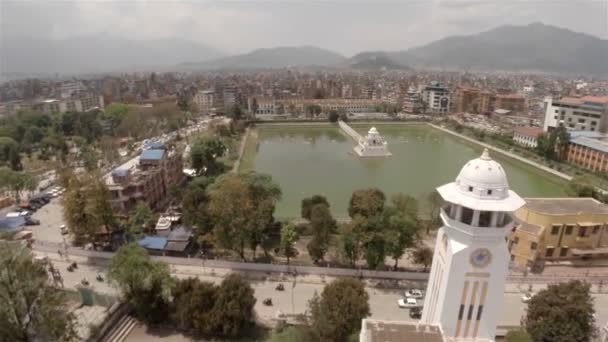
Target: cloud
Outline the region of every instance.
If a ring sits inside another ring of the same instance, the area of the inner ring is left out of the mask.
[[[520,1],[516,0],[464,1],[347,1],[318,2],[301,0],[285,1],[176,1],[172,0],[154,1],[69,1],[43,0],[23,2],[3,0],[0,4],[0,39],[20,35],[57,38],[103,34],[146,40],[157,38],[180,38],[207,44],[228,52],[244,52],[255,48],[285,45],[315,45],[349,54],[364,50],[388,49],[397,50],[423,44],[451,35],[475,33],[506,24],[526,24],[539,21],[608,39],[608,6],[606,1],[569,0],[555,1]]]

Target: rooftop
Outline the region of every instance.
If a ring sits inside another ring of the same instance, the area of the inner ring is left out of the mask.
[[[366,341],[375,342],[397,341],[420,342],[443,342],[444,340],[440,329],[436,326],[417,324],[409,322],[381,321],[367,319],[363,319],[363,329],[362,333],[366,333],[367,335]]]
[[[165,150],[161,149],[149,149],[143,151],[140,156],[140,160],[161,160],[165,154]]]
[[[516,127],[514,131],[522,135],[528,136],[537,137],[543,134],[543,130],[541,128],[533,127]]]
[[[111,172],[105,175],[104,177],[106,185],[110,186],[112,185],[116,185],[113,178],[113,174],[118,173],[118,175],[126,173],[129,170],[131,174],[134,174],[137,170],[137,166],[139,162],[139,156],[138,156],[129,160],[120,166],[116,168]]]
[[[602,141],[580,136],[582,137],[577,137],[570,140],[570,142],[579,145],[587,147],[591,149],[605,153],[608,153],[608,143]]]
[[[601,214],[608,215],[608,206],[592,198],[525,198],[526,203],[525,208],[541,213],[555,215],[566,215],[589,214]]]

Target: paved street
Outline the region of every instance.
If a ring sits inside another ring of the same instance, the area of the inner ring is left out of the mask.
[[[301,314],[306,312],[308,302],[316,292],[321,293],[324,283],[298,282],[292,287],[293,283],[289,281],[282,282],[285,286],[285,291],[278,291],[274,289],[279,282],[266,280],[264,281],[251,281],[257,300],[255,310],[259,319],[264,322],[272,321],[278,310],[286,314]],[[117,294],[117,290],[108,284],[107,281],[99,282],[95,280],[96,273],[101,272],[105,275],[105,268],[87,265],[81,262],[74,272],[67,272],[68,261],[61,261],[55,253],[43,253],[50,257],[55,267],[60,270],[66,287],[72,288],[80,284],[82,278],[87,278],[92,289],[100,293]],[[402,290],[381,290],[373,288],[366,288],[370,296],[371,317],[375,319],[392,320],[410,320],[407,309],[400,309],[397,305],[397,301],[401,296]],[[521,302],[522,291],[527,291],[528,285],[508,284],[506,291],[504,301],[502,317],[499,324],[506,326],[518,325],[524,312],[525,304]],[[172,271],[175,276],[182,278],[196,276],[202,280],[219,284],[226,273],[217,273],[213,275],[199,275],[203,272],[200,267],[172,265]],[[593,294],[596,301],[597,319],[602,324],[608,321],[608,294]],[[274,306],[266,306],[261,303],[266,298],[271,298]],[[539,290],[546,285],[534,285],[534,292]]]
[[[57,197],[52,199],[50,203],[44,206],[31,215],[34,218],[40,220],[40,226],[30,226],[29,228],[32,230],[35,240],[40,241],[45,241],[59,243],[63,242],[67,235],[61,235],[60,230],[61,225],[65,224],[63,217],[63,211],[61,203],[61,197]]]

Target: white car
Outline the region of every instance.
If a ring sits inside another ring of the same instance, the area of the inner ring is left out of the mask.
[[[423,294],[421,290],[417,289],[411,289],[405,292],[405,297],[408,298],[412,298],[419,299],[423,298]]]
[[[528,292],[522,295],[522,302],[524,303],[528,303],[535,295],[534,293]]]
[[[27,211],[22,211],[20,212],[10,212],[5,215],[7,218],[11,218],[25,216],[29,215],[29,212]]]
[[[67,225],[61,225],[60,227],[60,231],[62,235],[66,235],[68,234],[68,230],[66,226]]]
[[[406,298],[402,299],[399,299],[398,302],[398,306],[401,308],[411,308],[416,307],[418,306],[417,301],[415,298]]]

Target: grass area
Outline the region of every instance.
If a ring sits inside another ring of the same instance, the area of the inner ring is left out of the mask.
[[[608,189],[608,179],[598,174],[566,162],[560,162],[546,159],[538,155],[535,150],[516,145],[509,136],[500,136],[495,134],[483,133],[479,130],[464,126],[458,126],[458,130],[453,124],[448,124],[446,128],[458,133],[474,139],[481,142],[486,143],[518,155],[529,160],[574,177],[585,177],[591,180],[597,186],[604,189]]]
[[[238,171],[241,172],[251,171],[255,169],[255,161],[258,148],[258,132],[256,128],[251,128],[249,133],[245,142],[245,146]]]

